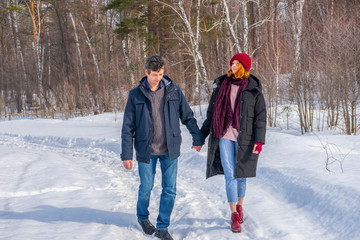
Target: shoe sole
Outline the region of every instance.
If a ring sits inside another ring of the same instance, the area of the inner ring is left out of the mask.
[[[162,237],[156,234],[154,236],[160,239],[162,239]]]
[[[145,231],[143,232],[147,235],[153,235],[155,231],[151,233],[149,232],[145,232]]]

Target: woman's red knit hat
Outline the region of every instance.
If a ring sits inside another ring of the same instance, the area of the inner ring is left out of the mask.
[[[238,60],[244,67],[247,71],[250,71],[252,61],[251,60],[250,56],[245,53],[239,53],[235,54],[231,59],[230,62],[230,66],[231,66],[233,61],[236,60]]]

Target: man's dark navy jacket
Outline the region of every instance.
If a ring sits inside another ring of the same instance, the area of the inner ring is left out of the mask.
[[[122,152],[121,156],[122,160],[133,160],[133,146],[135,147],[136,155],[136,159],[141,162],[150,162],[150,148],[152,136],[152,119],[151,114],[152,114],[150,98],[145,84],[147,77],[144,77],[138,86],[130,91],[124,114],[122,133]],[[204,144],[204,139],[202,134],[198,127],[197,122],[189,105],[186,100],[184,95],[179,87],[168,77],[164,75],[162,80],[165,88],[165,95],[164,114],[166,138],[168,151],[170,160],[174,160],[180,156],[181,135],[180,124],[180,120],[187,127],[193,138],[193,146],[200,146]]]

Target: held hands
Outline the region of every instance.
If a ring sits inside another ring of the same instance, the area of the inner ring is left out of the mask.
[[[192,146],[192,149],[194,149],[198,152],[200,152],[200,151],[202,147],[203,146]]]
[[[124,167],[129,170],[131,170],[133,165],[132,162],[132,160],[124,160],[123,163]]]
[[[133,160],[123,160],[123,164],[126,169],[131,170],[133,166],[132,161]],[[200,152],[200,151],[202,147],[203,146],[192,146],[192,149],[194,149],[198,152]]]

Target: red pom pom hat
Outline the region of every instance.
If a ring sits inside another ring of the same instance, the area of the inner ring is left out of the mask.
[[[238,60],[244,67],[247,71],[250,71],[252,61],[251,60],[250,56],[245,53],[239,53],[235,54],[231,59],[230,62],[230,66],[231,66],[233,61],[236,60]]]

